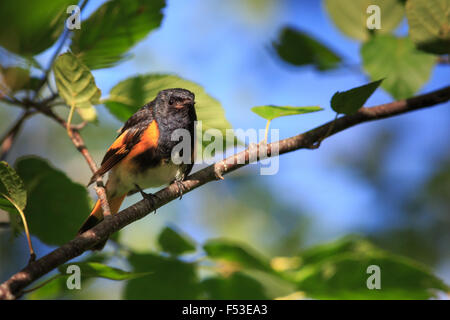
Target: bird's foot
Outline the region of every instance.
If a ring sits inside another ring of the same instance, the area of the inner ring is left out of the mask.
[[[185,192],[185,187],[181,180],[176,180],[174,181],[177,186],[178,190],[179,199],[181,200],[182,198],[184,190]]]
[[[160,198],[156,195],[152,193],[147,193],[142,190],[136,183],[135,185],[137,189],[145,200],[149,202],[150,204],[154,209],[154,214],[156,214],[156,201],[160,200]]]

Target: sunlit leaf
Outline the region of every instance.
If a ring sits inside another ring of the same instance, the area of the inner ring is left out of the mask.
[[[450,54],[450,1],[446,0],[408,0],[406,3],[406,14],[408,19],[409,29],[409,34],[414,43],[418,46],[419,49],[436,54]]]
[[[86,188],[82,185],[73,182],[62,172],[54,168],[46,161],[37,157],[26,157],[18,160],[15,166],[18,173],[23,180],[28,194],[28,202],[25,211],[29,224],[31,233],[47,244],[54,245],[61,245],[72,239],[76,234],[82,223],[89,214],[91,207],[91,202]]]
[[[381,79],[362,86],[356,87],[352,89],[346,91],[340,92],[339,91],[334,94],[331,100],[331,107],[335,112],[349,115],[354,113],[364,105],[367,100],[374,92],[379,86],[384,79]]]
[[[432,68],[435,63],[435,56],[418,51],[409,37],[399,38],[392,35],[380,35],[374,37],[363,45],[361,49],[361,53],[363,61],[363,67],[373,81],[374,80],[385,78],[381,86],[396,99],[404,99],[412,96],[426,83],[430,76]]]
[[[162,250],[175,255],[179,255],[187,252],[194,251],[196,248],[194,242],[186,236],[181,234],[177,232],[172,228],[166,226],[160,234],[158,238],[158,242]]]
[[[57,57],[54,64],[53,69],[55,77],[55,81],[61,98],[71,107],[73,106],[77,109],[92,109],[80,114],[81,116],[85,116],[84,120],[89,121],[95,120],[95,110],[92,112],[93,105],[98,104],[101,94],[100,89],[95,85],[95,80],[90,71],[79,59],[70,52],[67,52]]]
[[[325,0],[325,7],[332,20],[339,29],[342,32],[348,36],[360,40],[367,40],[370,36],[370,32],[373,31],[376,33],[389,33],[399,25],[404,16],[404,8],[400,0],[378,0],[375,2],[371,0]],[[367,26],[367,20],[377,12],[367,12],[370,5],[375,5],[379,7],[380,29],[369,30]]]
[[[286,106],[278,106],[269,105],[265,106],[257,106],[252,108],[251,110],[263,118],[267,120],[272,120],[279,117],[294,115],[304,114],[323,110],[321,107],[315,106],[296,107]]]
[[[2,195],[6,196],[10,199],[22,210],[24,209],[27,203],[27,194],[22,180],[15,170],[7,163],[1,160],[0,165],[0,199]],[[2,198],[0,204],[0,208],[9,211],[12,209],[11,204],[6,204],[10,201]]]
[[[341,61],[339,56],[317,40],[302,32],[286,26],[281,32],[277,41],[273,43],[273,45],[279,57],[288,63],[297,66],[312,65],[319,70],[323,71],[326,70],[336,68]]]
[[[125,58],[127,51],[131,49],[135,44],[147,36],[149,32],[158,27],[161,23],[163,16],[161,12],[165,5],[165,0],[112,0],[105,3],[99,8],[86,20],[81,22],[81,29],[75,30],[71,46],[71,50],[91,69],[107,68],[113,66],[121,61]]]

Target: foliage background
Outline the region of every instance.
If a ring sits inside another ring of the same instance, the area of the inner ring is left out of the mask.
[[[210,238],[222,237],[244,242],[269,257],[295,255],[300,249],[355,233],[367,237],[382,248],[414,259],[432,268],[446,283],[450,282],[449,218],[450,206],[450,109],[446,105],[352,128],[329,139],[318,150],[294,152],[280,157],[280,171],[274,176],[259,176],[258,166],[248,166],[219,183],[212,183],[158,210],[157,215],[151,215],[119,232],[120,244],[134,252],[128,261],[115,257],[109,260],[109,265],[129,270],[158,251],[157,238],[164,226],[176,226],[200,245]],[[105,95],[118,82],[136,74],[152,72],[173,73],[202,85],[206,91],[222,103],[228,119],[234,128],[264,128],[265,121],[250,111],[253,106],[270,104],[283,105],[318,105],[324,107],[324,111],[300,117],[291,117],[275,120],[270,127],[280,129],[280,138],[288,137],[316,126],[335,117],[328,104],[334,92],[351,88],[369,81],[361,68],[360,43],[340,33],[328,16],[321,1],[268,0],[260,1],[210,1],[195,0],[191,1],[167,1],[162,25],[131,50],[132,58],[114,67],[93,71],[97,85]],[[84,184],[90,179],[90,172],[81,157],[57,124],[42,116],[36,116],[26,124],[8,158],[9,163],[24,155],[34,154],[51,160],[52,165],[62,170],[74,181]],[[295,26],[321,41],[344,58],[344,67],[322,73],[311,67],[292,67],[280,61],[270,46],[285,25]],[[102,106],[98,106],[100,124],[87,126],[82,133],[95,159],[99,161],[121,124]],[[12,240],[10,229],[0,229],[0,282],[26,263],[28,257],[25,237],[21,236]],[[82,298],[121,298],[125,283],[101,279],[87,282],[81,292],[58,293],[56,297]],[[449,83],[449,65],[435,65],[430,79],[419,92],[427,92]],[[20,114],[19,109],[0,107],[0,127],[3,133]],[[374,105],[391,101],[391,97],[383,90],[377,90],[366,105]],[[102,1],[89,1],[82,16],[86,17],[101,5]],[[33,238],[39,257],[53,249]],[[408,35],[408,26],[405,19],[395,31],[396,35]],[[38,61],[47,61],[54,51],[55,46],[37,56]],[[124,206],[137,202],[139,195],[127,198]],[[9,60],[9,54],[0,48],[1,61]],[[191,262],[203,254],[198,252],[185,258]],[[290,290],[279,289],[277,295],[286,295]],[[177,281],[155,277],[155,281]],[[135,292],[146,288],[126,288]],[[47,292],[39,297],[55,297]],[[116,248],[109,246],[106,251],[111,252]]]

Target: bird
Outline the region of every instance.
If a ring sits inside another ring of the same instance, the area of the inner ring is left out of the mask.
[[[173,88],[160,91],[155,99],[143,106],[127,120],[114,141],[105,154],[100,167],[93,175],[89,182],[88,186],[108,172],[108,179],[105,186],[107,198],[111,214],[116,214],[126,196],[138,192],[146,199],[153,202],[155,195],[142,191],[148,188],[156,188],[176,181],[181,198],[183,190],[181,182],[191,171],[194,163],[195,147],[194,135],[197,118],[195,107],[195,95],[191,91],[180,88]],[[98,199],[92,211],[79,230],[78,235],[92,228],[102,221],[104,217],[100,199]],[[179,128],[186,131],[191,142],[182,141],[185,145],[190,146],[172,154],[173,148],[180,143],[180,138],[176,139],[174,134]],[[102,250],[108,239],[107,239],[91,247],[92,250]],[[183,156],[184,151],[190,151],[190,153]],[[187,161],[180,161],[180,159],[187,159]]]

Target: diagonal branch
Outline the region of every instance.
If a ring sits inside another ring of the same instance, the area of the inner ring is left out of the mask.
[[[268,145],[260,144],[253,148],[245,150],[201,170],[189,176],[183,183],[184,194],[209,182],[220,179],[224,175],[236,170],[241,167],[249,164],[251,159],[261,160],[265,158],[275,156],[301,149],[309,149],[317,142],[323,140],[324,135],[328,137],[355,125],[366,122],[390,117],[439,104],[450,100],[450,85],[442,89],[408,99],[385,104],[370,108],[362,108],[354,115],[344,116],[309,131]],[[27,286],[55,268],[80,255],[96,244],[127,225],[142,218],[152,211],[179,197],[177,184],[172,184],[156,193],[154,204],[152,204],[144,199],[105,220],[93,228],[80,235],[47,255],[32,263],[14,275],[0,286],[0,299],[15,299],[20,297]],[[259,155],[261,149],[265,149],[266,153]]]
[[[10,130],[0,139],[0,160],[2,160],[6,159],[7,155],[14,143],[16,138],[22,127],[25,121],[26,120],[31,116],[35,114],[35,112],[34,111],[26,110],[17,120]]]
[[[90,154],[79,131],[86,123],[85,121],[79,125],[70,125],[71,133],[69,137],[78,151],[82,154],[91,170],[94,174],[97,170],[97,166],[94,160]],[[101,176],[96,179],[96,185],[95,190],[99,199],[100,199],[102,209],[105,217],[109,217],[111,215],[109,205],[107,199],[105,187]],[[66,129],[68,128],[67,122],[56,114],[48,107],[43,107],[36,103],[35,106],[40,111],[57,122]]]

